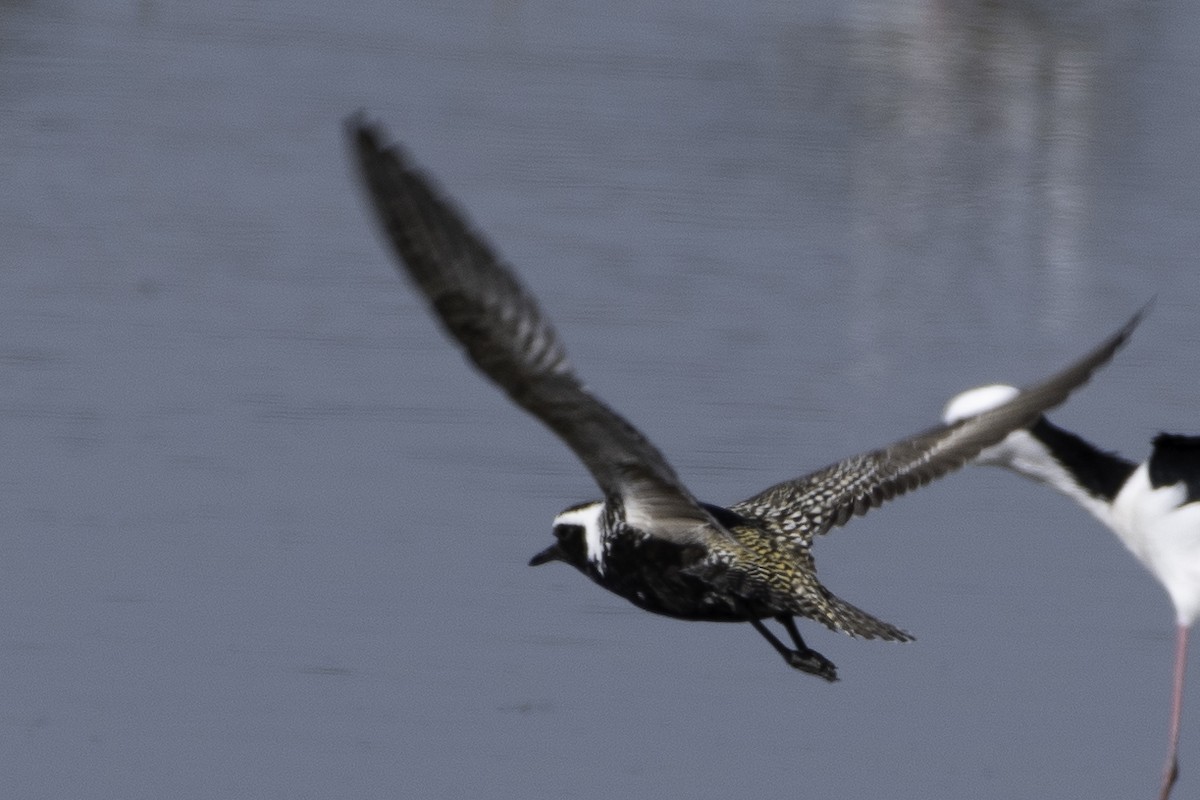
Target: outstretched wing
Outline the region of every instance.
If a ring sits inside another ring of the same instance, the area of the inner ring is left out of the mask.
[[[685,488],[660,452],[633,426],[587,391],[574,373],[560,340],[530,293],[429,178],[410,163],[399,147],[381,145],[381,136],[361,118],[348,120],[348,133],[360,174],[384,233],[399,258],[401,268],[424,294],[447,332],[462,345],[475,365],[522,407],[551,428],[583,462],[608,498],[623,501],[628,521],[665,538],[694,542],[701,527],[712,527],[711,518]]]
[[[999,442],[1012,431],[1032,424],[1043,412],[1059,404],[1112,357],[1128,339],[1146,309],[1134,315],[1123,328],[1083,358],[1051,377],[1022,391],[1008,403],[949,425],[942,425],[880,449],[852,457],[795,480],[780,483],[731,507],[736,513],[757,520],[777,534],[808,546],[814,537],[896,497],[959,468],[985,448]]]

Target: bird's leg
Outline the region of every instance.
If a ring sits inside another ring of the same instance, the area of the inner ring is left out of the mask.
[[[789,634],[797,650],[802,651],[806,651],[810,650],[800,635],[793,617],[788,615],[780,615],[775,618],[782,625],[783,625]]]
[[[837,672],[834,664],[816,651],[806,646],[799,634],[791,617],[782,615],[776,618],[786,627],[796,647],[795,651],[787,648],[759,619],[750,618],[750,623],[784,659],[790,666],[804,672],[818,676],[830,682],[837,682]]]
[[[1175,662],[1173,688],[1173,695],[1168,754],[1161,791],[1159,796],[1160,800],[1167,800],[1178,775],[1178,764],[1177,755],[1180,730],[1188,638],[1189,629],[1187,625],[1180,623],[1177,629]]]

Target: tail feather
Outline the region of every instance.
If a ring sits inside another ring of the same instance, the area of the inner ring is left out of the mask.
[[[825,590],[819,613],[810,615],[831,629],[866,639],[879,639],[887,641],[907,642],[914,641],[915,637],[903,630],[879,619],[853,605],[842,600]]]

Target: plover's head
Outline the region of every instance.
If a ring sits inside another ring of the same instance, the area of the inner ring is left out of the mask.
[[[562,561],[586,572],[590,565],[603,573],[603,541],[604,501],[593,501],[568,508],[556,516],[553,527],[555,543],[537,554],[528,563],[535,566],[554,561]]]

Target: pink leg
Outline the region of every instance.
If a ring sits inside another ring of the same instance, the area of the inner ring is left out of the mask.
[[[1181,722],[1183,694],[1189,629],[1187,625],[1180,624],[1177,629],[1177,635],[1174,676],[1173,694],[1168,757],[1164,772],[1163,784],[1159,796],[1159,800],[1168,800],[1172,788],[1178,776],[1178,763],[1177,756]]]

